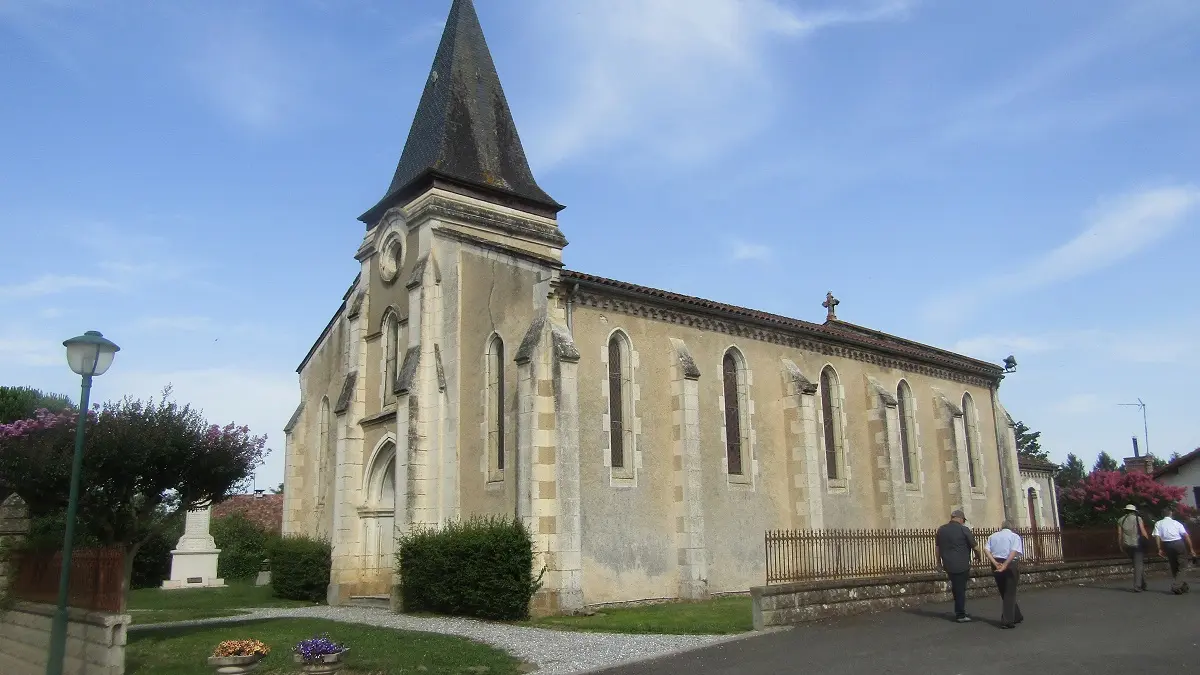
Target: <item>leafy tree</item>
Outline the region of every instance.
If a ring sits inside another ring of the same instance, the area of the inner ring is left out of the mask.
[[[1160,517],[1167,508],[1175,508],[1186,492],[1182,487],[1162,485],[1145,473],[1101,470],[1095,470],[1077,485],[1060,491],[1060,515],[1064,523],[1074,526],[1105,524],[1112,523],[1121,513],[1125,505],[1131,503],[1137,506],[1141,512],[1155,518]]]
[[[1092,472],[1107,471],[1117,471],[1119,466],[1114,458],[1112,458],[1106,451],[1101,451],[1097,457],[1097,459],[1092,469]]]
[[[285,483],[281,482],[276,489],[272,489],[271,494],[284,494],[284,484]]]
[[[128,586],[135,556],[142,545],[171,526],[179,513],[210,502],[217,502],[244,485],[264,457],[265,437],[252,437],[247,427],[209,425],[198,411],[169,400],[169,389],[160,401],[126,399],[105,404],[84,416],[87,426],[77,524],[81,536],[93,538],[98,544],[123,547],[126,553],[125,581]],[[44,410],[31,419],[0,426],[0,487],[18,493],[28,504],[32,518],[59,514],[67,507],[76,424],[80,416],[71,410],[55,414]]]
[[[1150,455],[1153,465],[1153,469],[1156,471],[1181,458],[1183,456],[1178,452],[1173,452],[1166,460],[1154,455]]]
[[[1049,461],[1048,452],[1041,447],[1040,440],[1041,432],[1033,432],[1023,421],[1017,421],[1014,428],[1016,436],[1017,451],[1019,455],[1033,459]]]
[[[1065,462],[1055,476],[1055,480],[1060,487],[1065,489],[1076,485],[1083,481],[1087,474],[1085,466],[1080,458],[1073,453],[1069,453]]]
[[[67,396],[61,394],[47,393],[28,387],[16,387],[0,386],[0,424],[8,424],[21,420],[34,418],[38,410],[45,409],[51,412],[60,412],[66,410],[74,410],[75,406]]]

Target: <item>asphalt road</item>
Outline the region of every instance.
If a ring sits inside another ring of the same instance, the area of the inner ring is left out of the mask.
[[[965,625],[951,622],[952,604],[941,604],[812,624],[760,635],[664,659],[607,670],[604,675],[772,675],[784,673],[858,674],[995,675],[1027,672],[1066,675],[1196,672],[1200,667],[1200,580],[1190,575],[1191,592],[1180,597],[1167,593],[1168,581],[1152,578],[1149,592],[1136,594],[1117,586],[1078,586],[1017,594],[1026,621],[1011,630],[999,629],[1000,600],[997,596],[969,601],[967,608],[976,621]]]

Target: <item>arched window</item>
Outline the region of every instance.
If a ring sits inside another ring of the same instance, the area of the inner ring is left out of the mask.
[[[332,433],[331,414],[329,401],[326,396],[321,402],[318,423],[318,434],[319,444],[314,453],[315,475],[315,486],[318,504],[323,504],[325,500],[325,485],[329,467],[330,447],[332,443]]]
[[[632,373],[631,352],[627,337],[618,330],[611,335],[608,342],[607,367],[608,380],[609,446],[611,469],[628,469],[633,438],[632,417],[630,411],[632,400]]]
[[[730,475],[741,475],[745,474],[744,453],[749,448],[748,427],[745,423],[748,410],[747,381],[743,356],[734,348],[730,348],[723,357],[722,366],[727,458],[727,470]]]
[[[972,397],[968,393],[964,393],[962,400],[962,405],[964,425],[965,445],[967,457],[967,463],[970,485],[973,489],[977,486],[976,448],[975,443],[977,436],[977,416]]]
[[[825,452],[828,478],[835,480],[844,478],[842,451],[841,402],[839,379],[832,366],[826,366],[822,371],[820,377],[820,386]]]
[[[505,467],[504,429],[504,400],[505,396],[504,363],[504,341],[497,335],[492,337],[488,344],[487,361],[487,403],[486,407],[487,423],[487,442],[489,465],[496,471],[503,471]]]
[[[400,347],[400,332],[399,321],[395,313],[389,311],[384,323],[384,362],[383,402],[385,406],[394,403],[396,399],[395,389],[397,377],[397,371],[398,355]]]
[[[898,385],[897,392],[899,426],[904,478],[905,484],[916,484],[915,470],[917,465],[915,438],[913,438],[915,427],[915,421],[913,415],[913,402],[910,388],[905,380],[901,380]]]
[[[1037,492],[1035,488],[1029,487],[1027,493],[1028,510],[1030,525],[1034,529],[1038,528],[1037,507]]]

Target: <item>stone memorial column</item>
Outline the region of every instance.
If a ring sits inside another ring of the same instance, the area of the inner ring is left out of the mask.
[[[220,550],[216,548],[214,538],[208,533],[211,519],[211,505],[203,508],[187,511],[184,532],[172,554],[171,577],[163,583],[163,589],[171,589],[225,586],[223,579],[217,578],[218,558]]]

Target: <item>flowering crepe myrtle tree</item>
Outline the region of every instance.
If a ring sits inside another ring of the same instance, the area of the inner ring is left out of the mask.
[[[170,400],[169,387],[160,400],[141,401],[128,398],[95,406],[87,415],[77,528],[107,546],[119,546],[125,550],[125,584],[128,589],[134,556],[143,543],[169,526],[179,513],[219,501],[245,484],[265,456],[265,436],[252,436],[247,426],[209,424],[197,410]],[[43,409],[31,419],[0,426],[0,486],[21,495],[34,518],[59,514],[67,507],[77,412],[52,413]]]
[[[1122,514],[1126,504],[1135,504],[1142,514],[1157,519],[1168,509],[1177,509],[1186,492],[1182,487],[1163,485],[1144,473],[1099,470],[1093,472],[1075,486],[1063,490],[1060,494],[1060,513],[1064,523],[1075,526],[1107,524],[1112,523]]]

